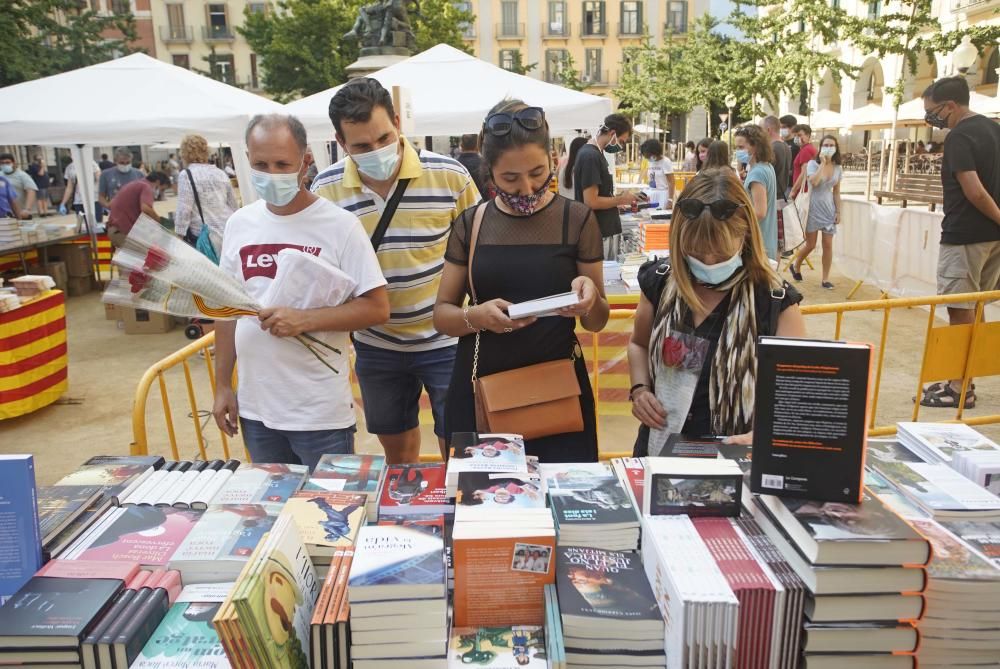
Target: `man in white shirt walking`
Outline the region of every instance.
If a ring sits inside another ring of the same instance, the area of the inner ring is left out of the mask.
[[[305,128],[294,117],[277,114],[253,117],[247,130],[246,138],[254,188],[262,199],[235,212],[226,225],[220,266],[239,280],[254,299],[260,300],[274,280],[283,248],[307,252],[343,271],[358,284],[349,300],[342,304],[304,310],[285,306],[263,308],[258,316],[216,323],[216,393],[213,413],[220,429],[234,436],[239,422],[249,454],[257,462],[303,463],[313,469],[323,453],[353,453],[355,417],[349,377],[348,332],[387,322],[390,313],[385,283],[369,239],[355,216],[302,188],[307,144]],[[335,374],[294,337],[307,332],[341,353],[324,348]],[[237,359],[239,363],[239,387],[235,392],[231,382]]]

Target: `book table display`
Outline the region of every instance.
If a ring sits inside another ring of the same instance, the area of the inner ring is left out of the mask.
[[[875,442],[859,505],[753,493],[750,449],[671,437],[661,457],[616,459],[597,463],[541,463],[526,454],[522,438],[511,434],[455,434],[448,463],[389,465],[376,455],[325,455],[313,473],[302,465],[201,461],[172,462],[156,456],[95,457],[52,486],[36,488],[32,455],[0,455],[0,653],[0,665],[71,669],[458,669],[665,667],[669,669],[900,669],[995,666],[1000,662],[1000,502],[988,489],[999,446],[964,426],[907,424],[906,441]],[[986,481],[986,488],[960,474],[954,465]]]
[[[53,290],[0,315],[0,420],[11,418],[33,412],[54,402],[66,391],[68,370],[65,295],[62,291]]]

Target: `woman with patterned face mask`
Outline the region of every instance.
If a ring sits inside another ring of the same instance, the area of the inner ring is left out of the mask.
[[[474,359],[479,377],[545,362],[575,358],[584,431],[526,440],[526,452],[547,461],[597,461],[596,426],[592,390],[574,332],[577,318],[586,330],[601,331],[610,313],[603,286],[601,233],[594,213],[585,205],[550,192],[553,167],[549,153],[549,132],[543,109],[510,99],[498,103],[485,119],[480,138],[484,167],[498,194],[493,200],[470,208],[453,222],[434,314],[434,325],[439,332],[460,338],[445,410],[446,443],[452,433],[476,431],[476,414],[472,382]],[[570,291],[577,293],[579,304],[559,310],[555,317],[511,319],[505,310],[512,304]],[[463,308],[467,294],[472,295],[467,276],[470,254],[476,303]],[[469,252],[478,208],[484,207],[473,252]]]
[[[691,436],[729,436],[728,442],[749,444],[752,439],[757,336],[762,335],[805,337],[804,321],[797,305],[803,296],[776,275],[767,259],[751,199],[735,175],[720,170],[704,170],[688,183],[675,205],[670,234],[671,261],[654,260],[645,264],[639,271],[641,294],[628,351],[633,415],[642,423],[635,447],[636,456],[647,455],[650,429],[664,429],[669,418],[656,387],[666,376],[666,367],[676,366],[671,344],[676,333],[684,333],[685,340],[703,342],[703,363],[694,372],[697,377],[687,414],[679,422],[682,433]]]
[[[810,191],[808,218],[806,228],[806,241],[797,254],[790,271],[796,281],[802,281],[801,266],[806,257],[815,249],[818,234],[822,232],[822,287],[833,290],[834,286],[829,280],[833,256],[833,238],[840,221],[840,210],[841,206],[840,187],[842,176],[841,160],[838,139],[832,135],[827,135],[822,138],[818,155],[806,165],[805,169]]]

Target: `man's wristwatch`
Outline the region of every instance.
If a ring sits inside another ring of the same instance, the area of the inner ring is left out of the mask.
[[[632,386],[629,391],[628,398],[630,402],[634,401],[634,394],[638,389],[643,388],[649,389],[648,384],[644,383],[639,383]]]

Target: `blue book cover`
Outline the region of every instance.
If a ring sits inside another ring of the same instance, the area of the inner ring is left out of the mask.
[[[42,545],[40,533],[33,457],[29,455],[0,455],[0,546],[5,547],[0,553],[0,604],[15,593],[42,567]]]
[[[358,588],[386,586],[403,588],[426,586],[436,586],[443,592],[446,580],[443,541],[440,534],[418,526],[388,525],[371,525],[360,528],[349,577],[349,588],[354,589],[352,597]]]

